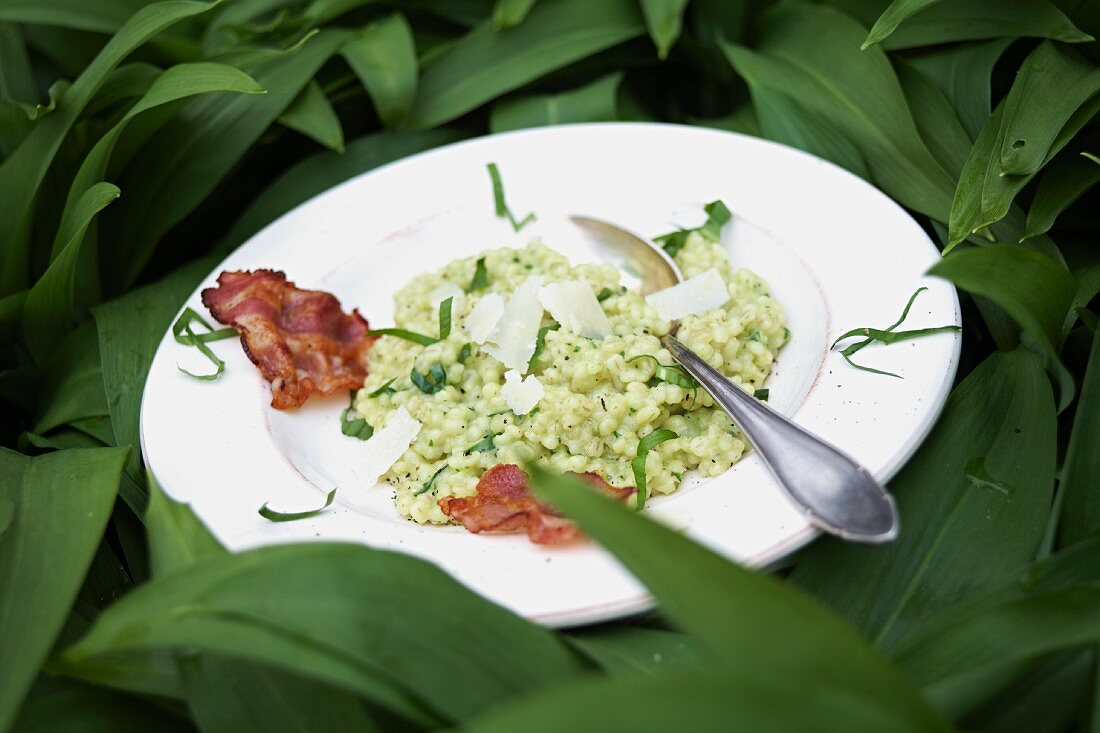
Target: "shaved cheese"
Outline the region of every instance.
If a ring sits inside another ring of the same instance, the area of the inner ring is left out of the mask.
[[[444,283],[433,290],[429,296],[430,304],[433,309],[437,309],[440,303],[448,298],[452,298],[452,309],[457,311],[465,295],[464,291],[459,287],[452,283]]]
[[[572,280],[564,282],[548,284],[539,290],[539,300],[553,318],[561,324],[563,328],[589,338],[599,340],[611,335],[612,331],[608,319],[590,286],[583,281]]]
[[[717,270],[712,268],[700,274],[672,287],[652,294],[646,297],[646,301],[655,308],[662,319],[671,321],[690,315],[704,312],[723,306],[730,298],[726,284]]]
[[[464,327],[474,343],[483,344],[500,320],[505,307],[503,298],[499,294],[491,293],[480,298],[469,315],[465,318]]]
[[[484,350],[509,368],[524,374],[535,350],[538,331],[540,327],[544,308],[537,297],[541,284],[541,277],[534,275],[523,282],[512,294],[499,321],[486,340]]]
[[[396,463],[410,446],[420,431],[421,423],[412,417],[405,407],[400,407],[388,417],[385,428],[375,431],[374,435],[362,444],[365,454],[361,459],[359,467],[355,471],[358,477],[368,485],[372,485]]]
[[[515,369],[506,372],[504,376],[505,380],[501,393],[510,409],[517,415],[525,415],[535,407],[545,394],[544,388],[540,381],[532,374],[523,379]]]

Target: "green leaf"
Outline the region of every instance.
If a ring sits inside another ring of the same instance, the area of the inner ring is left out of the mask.
[[[143,387],[154,354],[179,307],[213,265],[211,261],[199,261],[154,284],[131,292],[123,297],[96,307],[93,311],[99,337],[103,382],[107,396],[115,445],[133,447],[127,469],[130,478],[136,483],[141,481],[139,446],[139,412]],[[139,515],[144,514],[144,503],[132,505]]]
[[[177,112],[133,158],[122,176],[120,187],[129,193],[103,222],[104,240],[112,232],[126,231],[126,237],[114,236],[112,246],[104,251],[104,272],[113,288],[119,289],[132,283],[144,267],[162,236],[202,202],[310,81],[325,62],[341,47],[348,37],[344,31],[322,31],[296,50],[261,64],[251,76],[268,93],[261,95],[208,95],[185,101]]]
[[[32,69],[21,30],[17,25],[6,22],[0,22],[0,97],[24,103],[28,103],[37,99],[37,91]]]
[[[431,128],[452,120],[503,94],[559,68],[642,34],[644,29],[635,0],[605,0],[596,4],[586,0],[560,0],[536,5],[522,24],[506,31],[494,32],[490,20],[479,26],[436,59],[421,77],[417,98],[407,122],[408,127]]]
[[[59,451],[32,459],[0,447],[0,498],[14,505],[14,518],[7,531],[0,536],[0,646],[4,651],[0,659],[0,728],[7,729],[65,620],[107,524],[127,450],[111,448]]]
[[[636,456],[631,462],[631,466],[635,481],[636,491],[636,507],[639,511],[644,508],[647,496],[646,463],[649,452],[661,443],[680,437],[674,431],[666,429],[657,429],[648,434],[638,442]]]
[[[991,114],[991,78],[994,67],[1010,44],[1011,39],[997,39],[988,41],[965,43],[935,48],[907,57],[907,61],[935,85],[952,105],[970,140],[976,139]]]
[[[887,37],[907,18],[935,4],[941,0],[894,0],[879,17],[861,45],[861,49],[865,50],[869,47],[880,42]]]
[[[866,32],[858,23],[829,7],[794,4],[777,8],[767,14],[766,23],[756,50],[724,42],[719,45],[731,64],[753,89],[768,88],[793,98],[811,114],[819,115],[859,148],[874,182],[905,206],[938,219],[946,220],[956,182],[930,152],[920,135],[891,64],[877,46],[861,52],[858,47]]]
[[[744,569],[677,533],[593,492],[585,483],[571,477],[553,475],[535,465],[527,465],[533,492],[575,520],[588,535],[603,544],[648,588],[669,620],[694,638],[712,661],[737,679],[779,680],[797,690],[818,689],[817,685],[835,683],[837,688],[815,699],[826,700],[833,697],[859,701],[864,714],[875,716],[884,729],[894,729],[883,720],[906,729],[942,729],[946,728],[897,670],[872,650],[850,626],[805,595],[772,579]],[[775,639],[785,640],[780,648]]]
[[[332,731],[351,731],[370,733],[378,730],[357,698],[353,694],[266,665],[252,664],[205,654],[185,654],[177,656],[191,714],[204,733],[239,733],[243,731],[265,731],[271,733],[328,733]]]
[[[1000,221],[1009,213],[1014,199],[1035,174],[1019,175],[1001,175],[999,154],[1007,134],[1007,126],[1003,124],[1006,110],[1017,87],[1015,84],[1007,99],[994,112],[981,132],[967,160],[953,200],[949,221],[949,241],[945,253],[971,234]],[[1072,140],[1100,109],[1100,93],[1086,102],[1072,115],[1053,140],[1041,165],[1046,164]]]
[[[867,548],[826,541],[814,545],[799,561],[789,579],[833,607],[877,645],[888,649],[929,615],[960,598],[998,583],[1034,557],[1041,540],[1052,496],[1055,461],[1055,417],[1051,391],[1038,359],[1024,350],[992,354],[953,391],[933,432],[889,486],[906,525],[896,542],[887,547]],[[966,474],[969,463],[981,458],[987,474],[1016,487],[1009,495],[972,485]]]
[[[71,328],[74,317],[74,306],[76,267],[85,235],[94,217],[103,209],[119,197],[121,191],[111,183],[99,182],[90,187],[67,209],[60,228],[63,244],[60,254],[30,291],[23,308],[23,326],[25,342],[35,361],[42,363]]]
[[[466,289],[466,292],[475,292],[487,288],[489,285],[487,270],[485,263],[485,257],[479,257],[475,264],[475,270],[470,282]],[[498,207],[498,212],[503,204],[503,196],[501,193],[499,200],[501,203]],[[498,176],[494,181],[494,187],[499,178]]]
[[[955,683],[957,677],[1009,666],[1051,652],[1100,642],[1100,587],[1091,584],[1042,592],[1036,592],[987,604],[971,604],[960,608],[957,612],[943,615],[898,650],[895,659],[917,683],[943,688]]]
[[[372,550],[358,545],[311,543],[262,549],[204,560],[142,585],[101,614],[86,637],[64,653],[73,662],[124,651],[189,647],[212,653],[265,663],[351,690],[399,714],[422,723],[463,720],[497,702],[575,675],[586,665],[548,631],[527,622],[471,593],[434,566],[406,555]]]
[[[44,365],[42,379],[38,390],[37,413],[33,429],[34,433],[45,434],[59,427],[82,419],[109,415],[109,410],[103,384],[97,333],[93,324],[89,322],[71,332],[61,343],[49,361]]]
[[[757,120],[763,137],[801,149],[831,162],[865,179],[869,179],[871,175],[859,149],[832,124],[821,116],[810,113],[790,96],[770,88],[759,86],[750,89]]]
[[[0,19],[20,23],[39,24],[111,34],[119,30],[146,4],[139,0],[5,0],[0,6]]]
[[[881,45],[890,50],[963,41],[999,38],[1034,37],[1079,43],[1093,40],[1090,35],[1081,31],[1050,0],[951,0],[947,2],[938,2],[921,12],[906,19]]]
[[[1095,449],[1100,443],[1100,335],[1094,334],[1088,366],[1084,376],[1061,475],[1060,490],[1064,495],[1061,517],[1059,540],[1062,545],[1070,545],[1100,531],[1100,494],[1096,491],[1100,483],[1100,452]]]
[[[934,157],[951,176],[957,179],[963,168],[973,143],[951,103],[934,84],[918,70],[903,59],[898,59],[895,65],[899,79],[919,132]]]
[[[658,57],[663,60],[667,57],[669,51],[680,36],[684,13],[688,0],[641,0],[641,5],[647,28],[658,50]]]
[[[21,709],[11,730],[21,733],[49,733],[59,731],[70,733],[148,733],[151,729],[162,733],[187,733],[193,729],[187,722],[152,703],[139,699],[100,688],[41,677]]]
[[[1072,401],[1075,390],[1074,380],[1065,368],[1058,355],[1062,340],[1062,328],[1074,296],[1076,283],[1063,264],[1045,255],[1014,245],[996,245],[961,251],[943,259],[929,270],[928,274],[941,277],[974,294],[986,297],[1000,307],[1020,325],[1025,333],[1037,343],[1058,386],[1059,413]]]
[[[521,23],[530,11],[536,0],[496,0],[493,10],[492,21],[492,26],[494,30],[498,31],[513,27]]]
[[[535,214],[531,212],[521,219],[517,219],[506,202],[501,175],[498,166],[494,161],[487,164],[487,169],[490,176],[494,201],[495,213],[497,217],[507,219],[515,232],[519,232],[523,227],[536,219]],[[484,262],[484,257],[478,260],[478,269],[475,274],[470,286],[470,290],[476,289],[474,284],[480,282],[479,277],[482,273]]]
[[[409,113],[417,94],[418,62],[412,32],[405,18],[398,12],[371,24],[355,35],[341,50],[341,54],[357,75],[370,96],[384,125],[390,128],[398,126]]]
[[[1028,214],[1024,240],[1045,233],[1050,230],[1058,216],[1100,181],[1100,166],[1085,156],[1077,153],[1071,149],[1067,149],[1047,166],[1040,179]]]
[[[0,167],[0,199],[6,202],[0,213],[0,230],[8,233],[0,247],[0,258],[5,266],[0,283],[0,293],[9,293],[26,285],[30,226],[28,212],[49,167],[71,127],[112,70],[135,49],[172,24],[209,10],[214,4],[187,0],[168,0],[146,6],[134,14],[108,43],[79,77],[60,97],[58,111],[45,117],[30,132],[19,147]]]
[[[678,632],[637,626],[618,624],[570,632],[567,637],[571,643],[608,673],[613,675],[638,674],[653,676],[673,671],[696,669],[703,665],[706,659],[689,635]]]
[[[342,127],[334,109],[319,85],[314,81],[310,81],[278,118],[279,124],[299,132],[334,151],[344,152],[344,139]]]
[[[312,510],[293,512],[283,512],[270,509],[267,501],[262,505],[258,511],[261,516],[273,522],[282,522],[293,521],[313,517],[320,514],[331,505],[335,498],[338,489],[334,489],[327,494],[325,502],[321,507]]]
[[[304,159],[290,168],[253,201],[236,222],[226,237],[221,251],[226,252],[240,244],[276,218],[315,195],[359,174],[413,154],[462,139],[464,134],[456,131],[442,129],[422,132],[386,132],[370,134],[349,142],[343,155],[325,151]]]
[[[566,123],[610,121],[617,119],[617,92],[623,76],[620,71],[599,78],[581,87],[557,94],[518,96],[501,100],[493,106],[490,116],[490,130],[495,133],[512,130]]]
[[[150,473],[147,482],[149,489],[149,504],[145,518],[149,540],[151,567],[156,577],[170,573],[205,559],[223,556],[227,552],[196,516],[190,506],[173,500],[165,494],[154,477]]]
[[[393,336],[423,346],[428,346],[438,342],[437,338],[414,332],[400,328],[384,328],[370,330],[370,335],[375,336]]]
[[[374,429],[352,406],[345,409],[341,414],[341,433],[347,436],[356,438],[360,440],[369,440],[373,435]]]
[[[1100,69],[1088,63],[1071,49],[1063,49],[1049,40],[1039,45],[1026,59],[1020,69],[1005,102],[1000,151],[1000,173],[1004,175],[1022,175],[1034,173],[1046,162],[1055,139],[1072,116],[1090,99],[1100,93]]]
[[[736,674],[710,670],[697,672],[679,672],[657,677],[628,677],[596,680],[563,686],[533,697],[503,706],[463,729],[472,733],[557,733],[563,730],[579,733],[628,733],[681,730],[703,733],[725,733],[729,731],[783,731],[787,733],[812,733],[823,730],[823,721],[843,721],[844,730],[871,733],[886,731],[948,730],[947,724],[902,718],[883,701],[855,697],[835,679],[813,681],[811,696],[794,681],[742,670]]]

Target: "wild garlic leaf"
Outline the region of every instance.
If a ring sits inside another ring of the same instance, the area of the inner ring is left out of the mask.
[[[707,203],[703,208],[708,217],[701,226],[694,229],[683,229],[655,237],[653,241],[662,247],[671,257],[675,257],[684,246],[690,234],[697,232],[706,239],[711,242],[717,243],[720,239],[722,227],[732,219],[732,214],[725,204],[720,199]]]
[[[856,363],[851,359],[852,355],[876,341],[887,345],[924,336],[938,333],[959,331],[960,327],[954,325],[899,331],[894,330],[905,321],[913,304],[920,293],[925,291],[928,287],[920,287],[910,297],[897,321],[884,329],[865,327],[855,328],[843,333],[833,343],[830,349],[836,349],[840,342],[856,337],[864,337],[862,340],[843,349],[840,353],[850,365],[860,370],[892,377],[903,378],[898,374],[881,370]]]
[[[447,377],[445,369],[441,363],[436,362],[425,372],[420,372],[414,367],[411,371],[410,377],[413,384],[422,392],[426,394],[433,394],[442,390],[447,384]]]
[[[646,462],[649,452],[662,443],[679,437],[677,433],[668,429],[660,428],[651,432],[640,440],[637,447],[636,456],[631,462],[631,466],[635,481],[636,493],[636,509],[640,511],[645,507],[647,496]]]
[[[521,24],[504,32],[493,31],[492,20],[487,20],[440,54],[422,74],[416,99],[406,124],[417,129],[435,127],[448,122],[503,94],[555,70],[643,34],[645,27],[636,0],[602,0],[598,4],[587,0],[559,0],[535,4]]]
[[[324,504],[320,507],[315,509],[295,512],[282,512],[269,508],[269,503],[264,503],[258,511],[261,516],[273,522],[283,522],[294,521],[313,517],[319,515],[333,503],[338,489],[334,489],[327,494]]]
[[[491,180],[496,217],[507,219],[512,226],[513,230],[517,232],[536,218],[534,213],[528,213],[522,220],[517,220],[506,203],[501,175],[496,163],[489,163],[487,167]]]

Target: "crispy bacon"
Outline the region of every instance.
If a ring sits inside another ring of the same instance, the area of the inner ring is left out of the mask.
[[[284,409],[300,407],[312,393],[327,394],[361,386],[366,376],[366,355],[375,338],[370,335],[368,322],[355,310],[345,315],[338,299],[328,292],[299,289],[278,270],[222,271],[215,287],[201,291],[202,302],[219,322],[233,327],[240,333],[243,350],[271,385],[273,408]]]
[[[527,489],[527,476],[517,465],[501,464],[487,470],[480,478],[475,495],[468,497],[444,497],[438,501],[443,512],[458,521],[470,532],[494,531],[507,532],[525,528],[530,541],[540,544],[557,544],[572,541],[582,534],[574,524],[534,498]],[[635,491],[634,487],[620,488],[612,487],[596,473],[574,474],[614,498],[623,500]]]

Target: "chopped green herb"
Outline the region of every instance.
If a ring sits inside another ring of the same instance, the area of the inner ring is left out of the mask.
[[[748,332],[747,337],[749,341],[763,342],[764,338],[762,332],[756,329],[753,329]]]
[[[847,331],[836,339],[831,348],[835,349],[841,341],[858,336],[865,336],[864,340],[855,343],[843,349],[840,353],[851,366],[864,371],[899,378],[903,378],[898,374],[877,369],[854,363],[851,356],[876,340],[887,345],[936,333],[959,331],[960,327],[952,325],[904,331],[899,332],[894,330],[904,322],[914,302],[919,294],[928,288],[920,287],[911,296],[897,321],[885,329],[863,328],[858,328]]]
[[[422,373],[417,371],[415,367],[412,370],[410,376],[412,383],[419,389],[426,394],[433,394],[443,389],[446,385],[446,373],[442,364],[437,362],[430,367],[426,372]]]
[[[502,179],[496,163],[488,163],[487,168],[491,178],[496,216],[500,218],[506,218],[512,226],[514,231],[518,232],[529,223],[535,220],[535,216],[533,212],[518,221],[507,205],[504,194]]]
[[[450,296],[439,303],[439,341],[445,340],[450,334],[452,326],[452,318],[453,296]]]
[[[424,346],[428,346],[438,342],[436,338],[399,328],[385,328],[372,330],[370,335],[386,335],[398,337]]]
[[[510,409],[505,409],[503,410],[497,411],[488,415],[488,417],[492,417],[501,415],[506,414],[513,411]]]
[[[653,379],[659,383],[664,382],[672,384],[688,389],[694,389],[699,386],[697,381],[686,372],[680,364],[667,365],[661,364],[655,356],[648,354],[641,354],[625,360],[628,364],[636,360],[646,358],[653,360],[656,366]]]
[[[655,237],[653,241],[663,247],[670,257],[675,257],[684,246],[691,233],[698,232],[709,241],[717,243],[720,239],[721,228],[732,219],[732,214],[721,200],[716,200],[705,205],[704,210],[708,216],[706,222],[700,227],[693,229],[682,229]]]
[[[470,455],[477,452],[483,452],[495,450],[494,439],[503,433],[489,433],[478,442],[471,446],[465,451],[465,455]]]
[[[610,288],[604,286],[597,295],[597,301],[602,302],[615,295],[614,291]]]
[[[344,435],[362,440],[367,440],[372,437],[374,430],[372,426],[355,410],[353,406],[350,406],[341,413],[341,431]]]
[[[437,338],[399,328],[388,328],[371,330],[371,335],[386,335],[398,337],[423,346],[429,346],[447,338],[451,332],[452,322],[452,311],[453,295],[440,302],[439,309],[439,337]]]
[[[770,389],[766,388],[759,388],[754,391],[754,397],[762,401],[768,401],[770,394]]]
[[[646,460],[649,452],[661,443],[679,437],[676,433],[667,429],[657,429],[647,435],[639,441],[636,457],[631,461],[632,471],[634,475],[637,492],[636,508],[640,510],[644,508],[647,496],[646,481]]]
[[[383,394],[392,394],[398,391],[390,386],[396,381],[396,376],[386,382],[377,389],[368,394],[369,398],[377,397]]]
[[[462,344],[457,359],[459,363],[464,364],[472,354],[473,344],[469,342]]]
[[[418,496],[425,493],[433,488],[436,480],[440,474],[449,467],[445,464],[433,474],[428,481],[424,483],[421,487],[414,491],[414,496]]]
[[[708,216],[707,220],[702,227],[699,228],[699,233],[709,241],[716,243],[720,241],[722,227],[732,219],[732,215],[730,211],[721,200],[716,200],[704,206],[704,211]]]
[[[468,292],[473,292],[488,287],[489,281],[485,261],[485,257],[479,257],[476,262],[474,274],[466,290]]]
[[[257,512],[263,517],[273,522],[284,522],[298,520],[312,517],[318,515],[326,509],[333,503],[337,490],[335,488],[327,495],[325,503],[321,507],[311,510],[299,512],[280,512],[269,508],[266,502]]]
[[[537,334],[535,348],[529,361],[527,371],[530,372],[544,349],[545,336],[551,331],[557,330],[561,327],[559,323],[555,322],[551,324],[540,328]]]
[[[196,374],[176,365],[180,371],[194,378],[206,381],[216,380],[223,373],[225,365],[206,344],[210,342],[231,338],[237,335],[237,331],[232,328],[227,328],[215,330],[204,318],[188,306],[173,325],[172,332],[176,342],[186,346],[195,346],[215,367],[215,372],[208,374]],[[202,333],[195,333],[192,326],[196,322],[207,330]]]
[[[532,417],[539,413],[540,412],[540,408],[539,407],[535,407],[527,413],[526,417]]]

